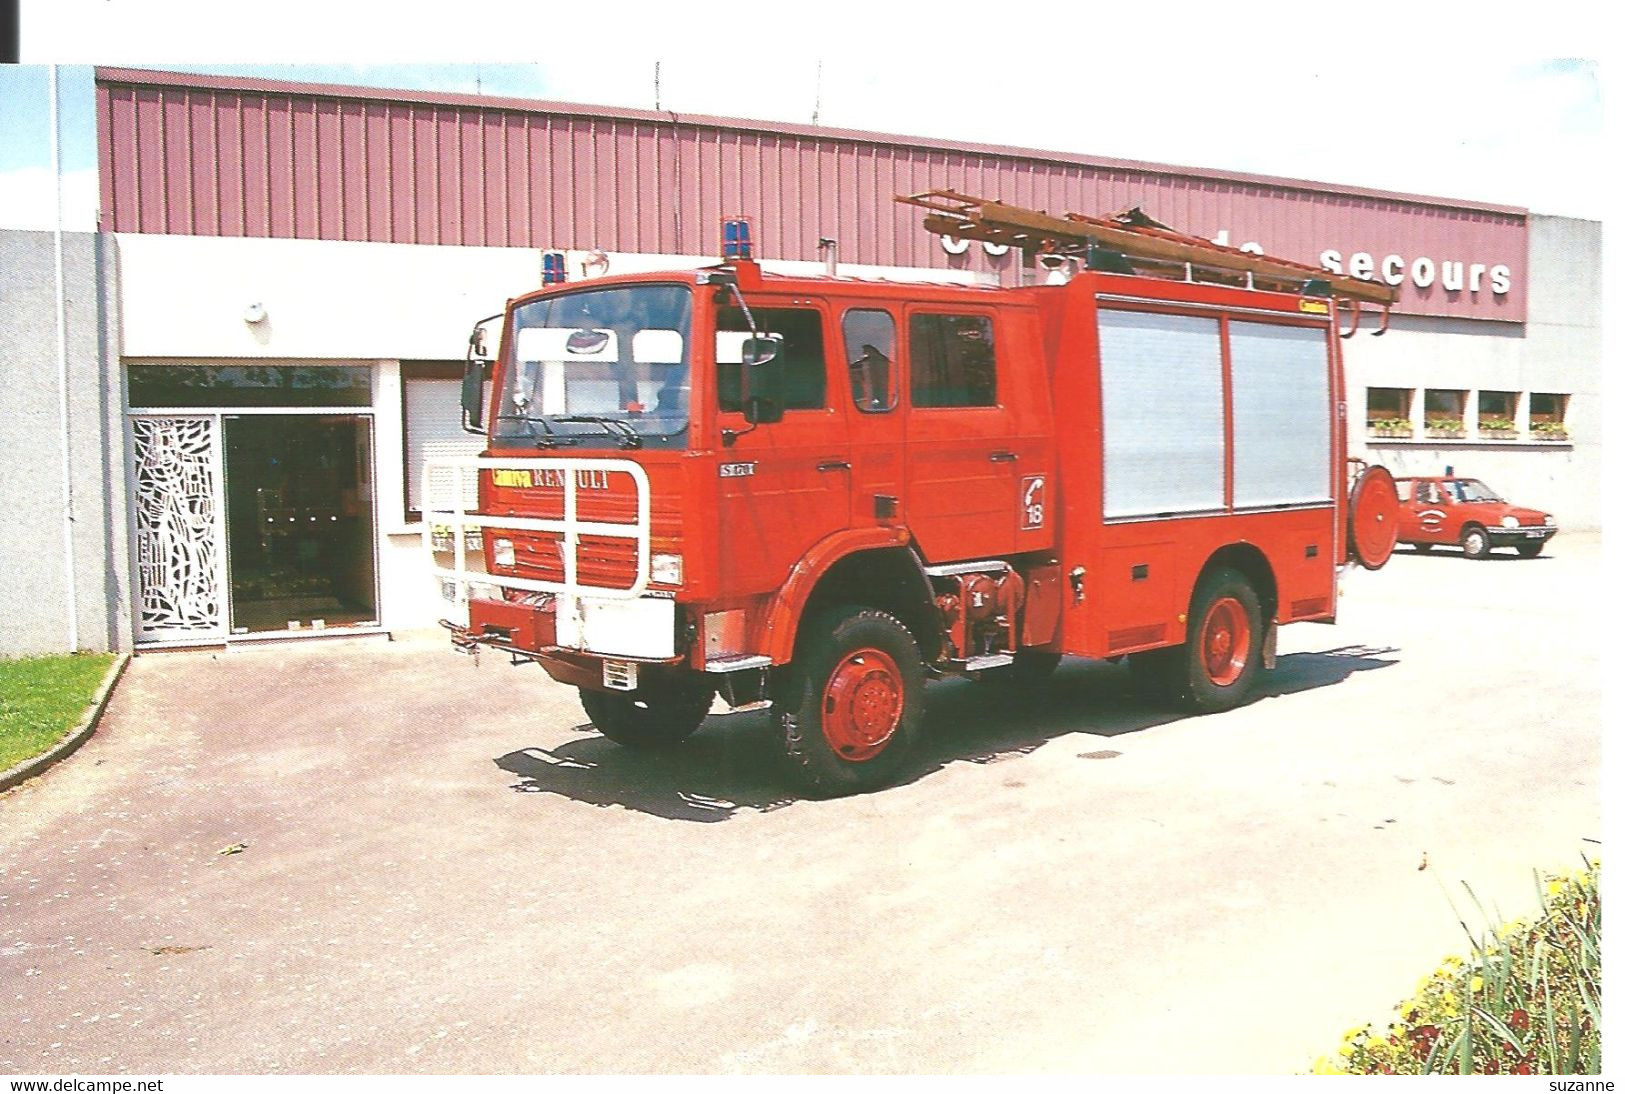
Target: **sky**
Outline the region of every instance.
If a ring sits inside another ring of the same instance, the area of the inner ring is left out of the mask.
[[[206,27],[221,8],[195,0],[24,0],[21,67],[0,69],[0,226],[48,227],[54,217],[43,62],[61,62],[65,223],[76,229],[95,223],[93,62],[170,70],[544,99],[781,121],[1265,174],[1524,207],[1538,213],[1600,219],[1607,204],[1602,88],[1610,68],[1586,34],[1552,34],[1543,27],[1585,28],[1586,4],[1543,4],[1549,19],[1507,35],[1488,6],[1467,34],[1459,13],[1443,21],[1409,13],[1372,35],[1369,19],[1334,28],[1298,14],[1296,37],[1270,37],[1237,22],[1159,4],[1164,26],[1139,26],[1121,5],[1091,17],[1089,7],[932,6],[930,20],[871,18],[892,34],[772,33],[769,15],[753,14],[750,34],[726,33],[727,49],[689,27],[658,37],[640,16],[654,10],[609,0],[567,20],[551,5],[510,5],[507,0],[466,0],[457,8],[480,33],[398,37],[420,0],[397,0],[390,25],[347,21],[342,1],[283,0],[280,23],[248,37],[176,37],[172,28],[193,17]],[[821,5],[822,24],[840,24],[845,14],[886,9]],[[959,20],[1044,33],[967,32]],[[1048,56],[1036,43],[1047,38],[1077,46]],[[493,60],[438,60],[453,48],[464,56],[476,49]],[[446,5],[431,5],[435,28],[446,23]],[[303,64],[269,64],[271,56],[302,56]],[[301,23],[300,8],[322,12]],[[169,23],[147,18],[167,9]]]

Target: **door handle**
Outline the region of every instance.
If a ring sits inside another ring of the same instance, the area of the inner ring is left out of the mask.
[[[991,453],[988,458],[992,462],[1013,462],[1017,460],[1017,455],[1013,452],[1001,450]]]
[[[846,461],[825,461],[818,464],[816,469],[820,472],[826,472],[850,470],[850,463]]]

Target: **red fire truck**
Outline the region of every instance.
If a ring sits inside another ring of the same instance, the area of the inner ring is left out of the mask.
[[[956,673],[1036,682],[1065,655],[1126,661],[1137,679],[1197,713],[1234,708],[1272,661],[1280,624],[1335,619],[1339,568],[1350,561],[1380,568],[1394,546],[1398,502],[1391,477],[1377,466],[1349,475],[1340,337],[1367,304],[1387,314],[1389,287],[1181,236],[1135,211],[1114,218],[1054,217],[945,190],[900,199],[927,208],[927,230],[1023,249],[1047,283],[1004,288],[766,275],[750,256],[749,223],[729,222],[722,264],[692,272],[629,275],[547,286],[507,304],[498,353],[473,352],[464,386],[466,423],[489,437],[484,456],[429,466],[425,534],[447,584],[467,597],[467,622],[447,623],[459,648],[503,650],[579,690],[586,713],[603,736],[629,747],[671,747],[696,731],[718,695],[733,710],[772,708],[789,773],[805,793],[837,796],[886,784],[920,733],[926,680]]]

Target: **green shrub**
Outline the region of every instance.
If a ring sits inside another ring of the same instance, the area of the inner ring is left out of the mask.
[[[1312,1070],[1318,1074],[1600,1074],[1601,1032],[1601,903],[1598,864],[1586,860],[1585,868],[1567,876],[1546,878],[1541,888],[1542,913],[1532,922],[1517,919],[1485,937],[1472,937],[1470,960],[1453,955],[1420,981],[1414,997],[1399,1004],[1389,1024],[1380,1030],[1369,1024],[1347,1031],[1335,1056],[1316,1059]]]

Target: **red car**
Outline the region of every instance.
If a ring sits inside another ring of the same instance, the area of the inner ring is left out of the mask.
[[[1511,546],[1524,558],[1536,557],[1557,530],[1551,514],[1510,504],[1477,479],[1452,476],[1402,477],[1395,480],[1401,502],[1398,542],[1414,545],[1422,553],[1439,544],[1460,545],[1468,558],[1482,559],[1495,547]]]

